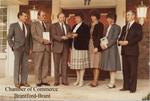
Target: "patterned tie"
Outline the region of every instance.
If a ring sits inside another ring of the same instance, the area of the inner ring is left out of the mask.
[[[126,40],[128,33],[130,25],[130,23],[128,23],[126,29],[126,33],[124,39],[125,40]]]
[[[44,22],[42,22],[42,27],[43,25],[44,32],[46,32],[46,28],[44,24]]]
[[[22,23],[23,33],[25,37],[25,25]]]
[[[63,22],[61,25],[62,32],[64,36],[65,35],[65,31],[63,26],[64,26]]]

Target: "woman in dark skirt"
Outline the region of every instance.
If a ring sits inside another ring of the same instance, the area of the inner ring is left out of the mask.
[[[109,88],[115,88],[115,79],[116,71],[121,70],[120,59],[119,55],[118,48],[117,44],[118,36],[121,30],[120,25],[119,27],[116,23],[115,25],[116,19],[116,14],[113,14],[111,13],[107,15],[107,21],[109,25],[109,27],[107,29],[106,36],[105,36],[107,40],[107,42],[105,41],[106,42],[101,42],[101,48],[103,49],[101,59],[101,69],[107,71],[111,72],[110,73],[110,81],[108,85],[106,86]]]
[[[83,15],[80,13],[76,14],[75,17],[76,24],[73,28],[73,33],[76,33],[76,35],[75,35],[73,40],[71,44],[72,44],[71,56],[70,63],[70,68],[76,70],[77,78],[76,82],[73,84],[76,86],[81,86],[79,87],[83,86],[84,83],[83,80],[85,69],[85,68],[89,68],[89,62],[88,49],[90,34],[90,30],[88,26],[89,25],[86,25],[83,21]]]
[[[90,85],[92,87],[96,87],[98,84],[99,71],[101,62],[101,55],[100,40],[103,36],[103,32],[104,28],[103,24],[99,21],[100,17],[100,14],[98,12],[94,11],[90,13],[92,14],[90,15],[91,19],[92,23],[91,21],[90,33],[91,35],[89,45],[89,50],[90,64],[90,68],[92,68],[93,72],[93,78],[94,76],[93,80]]]

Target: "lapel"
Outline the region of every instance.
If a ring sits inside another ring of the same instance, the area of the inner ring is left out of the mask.
[[[59,21],[56,25],[58,29],[61,33],[59,34],[63,35],[61,27],[59,23]]]
[[[23,32],[23,31],[20,26],[18,22],[17,21],[17,26],[21,33]]]
[[[113,24],[110,29],[108,33],[108,37],[110,37],[113,32],[113,30],[114,24]]]
[[[42,31],[44,31],[44,30],[40,22],[38,21],[37,20],[37,24]]]

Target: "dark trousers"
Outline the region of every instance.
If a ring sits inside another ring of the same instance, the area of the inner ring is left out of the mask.
[[[26,52],[24,47],[20,47],[20,48],[14,50],[14,57],[15,55],[14,64],[14,83],[17,84],[23,83],[27,83],[28,73],[28,53]],[[19,76],[20,73],[20,78]]]
[[[137,82],[137,74],[138,60],[138,56],[133,56],[123,55],[122,58],[123,62],[122,60],[123,64],[123,77],[124,79],[123,88],[134,92],[135,90],[136,92]]]
[[[56,53],[54,52],[53,56],[54,60],[54,64],[55,78],[55,83],[59,82],[60,80],[60,75],[62,76],[62,82],[64,83],[68,82],[67,79],[67,66],[69,50],[64,48],[62,52],[60,53]],[[60,69],[61,69],[61,73],[60,73]]]

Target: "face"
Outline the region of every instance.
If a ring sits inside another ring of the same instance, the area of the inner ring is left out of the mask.
[[[127,13],[126,17],[128,22],[130,22],[134,20],[135,16],[132,12],[127,12]]]
[[[64,14],[63,13],[59,15],[58,18],[60,22],[64,23],[66,19]]]
[[[97,21],[97,18],[95,16],[91,16],[91,18],[92,22],[93,22]]]
[[[46,13],[42,11],[41,10],[39,17],[38,15],[39,20],[44,21],[46,20]]]
[[[21,13],[23,14],[19,16],[20,22],[21,20],[24,24],[26,22],[28,17],[26,13]]]
[[[75,20],[77,24],[81,22],[82,22],[82,20],[80,16],[76,16],[75,19]]]
[[[114,20],[110,18],[107,18],[107,21],[109,25],[115,22],[114,21]]]

